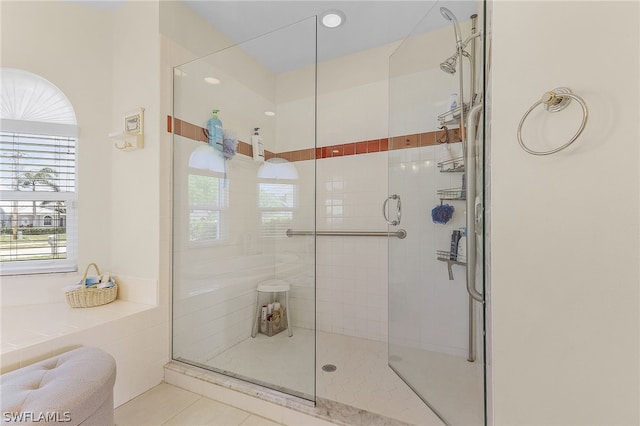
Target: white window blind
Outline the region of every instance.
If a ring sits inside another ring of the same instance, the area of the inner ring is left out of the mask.
[[[293,223],[293,212],[296,206],[296,186],[292,184],[261,182],[259,185],[259,207],[261,211],[261,221],[260,228],[262,237],[285,237],[287,229],[291,227]]]
[[[76,206],[77,202],[76,183],[76,151],[77,123],[73,107],[62,91],[43,77],[25,70],[2,67],[0,71],[0,168],[0,274],[23,274],[45,272],[76,271],[77,252]]]
[[[76,138],[71,136],[25,133],[7,131],[4,124],[0,136],[0,266],[3,274],[76,270],[77,237],[76,222]],[[48,124],[53,129],[50,133],[60,133],[55,125]],[[23,124],[22,128],[28,128],[28,122]]]

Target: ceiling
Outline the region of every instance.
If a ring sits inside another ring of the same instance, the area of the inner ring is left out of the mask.
[[[313,51],[313,20],[295,25],[290,25],[332,9],[340,9],[346,16],[346,21],[341,27],[330,29],[318,24],[317,37],[317,58],[318,62],[404,39],[414,31],[424,32],[450,25],[438,12],[439,6],[445,6],[454,12],[460,21],[467,20],[469,16],[477,11],[478,0],[416,1],[332,1],[308,1],[304,0],[290,1],[218,1],[182,0],[195,12],[236,43],[241,43],[254,39],[251,43],[247,43],[243,48],[267,67],[276,73],[282,73],[311,63],[315,57],[307,51]],[[272,33],[269,37],[259,37],[285,26],[291,26],[286,30]],[[454,42],[452,29],[452,50]]]

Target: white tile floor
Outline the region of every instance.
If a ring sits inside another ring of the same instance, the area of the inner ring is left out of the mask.
[[[192,426],[210,425],[231,426],[273,426],[278,424],[252,413],[247,412],[165,383],[163,383],[121,406],[115,410],[115,425],[120,426],[152,426],[169,425]]]
[[[444,424],[429,408],[387,365],[387,343],[318,331],[317,336],[317,397],[334,401],[414,425],[435,426]],[[482,363],[468,363],[464,357],[455,357],[424,351],[407,351],[396,353],[396,366],[402,373],[425,378],[425,383],[414,383],[452,424],[482,424]],[[249,338],[208,362],[211,366],[296,390],[308,388],[313,377],[309,372],[313,367],[314,336],[313,331],[295,328],[293,338],[287,337],[286,331],[270,338],[260,334],[255,339]],[[275,424],[255,413],[249,413],[169,385],[163,384],[117,409],[115,422],[119,425],[179,425],[222,424],[235,425],[258,424]],[[320,368],[326,364],[334,364],[338,369],[334,372],[325,372]],[[425,356],[430,362],[424,363]]]
[[[387,344],[383,342],[318,331],[317,336],[317,396],[405,422],[418,425],[442,425],[441,421],[387,365]],[[308,393],[313,393],[313,375],[309,373],[313,368],[313,334],[311,330],[295,328],[293,338],[288,338],[285,332],[272,337],[258,334],[255,339],[248,339],[210,360],[205,364],[268,383],[275,383],[282,387]],[[320,368],[326,364],[334,364],[338,369],[334,372],[325,372]]]
[[[402,346],[397,346],[392,349],[393,359],[392,364],[398,373],[411,379],[412,386],[417,391],[429,402],[448,423],[456,425],[475,425],[482,424],[484,413],[483,364],[477,361],[472,363],[467,361],[466,357],[457,356]]]
[[[386,342],[363,339],[332,333],[318,332],[318,353],[317,396],[339,402],[412,424],[421,426],[442,425],[442,421],[429,408],[388,366]],[[320,367],[329,363],[337,366],[337,370],[332,373],[323,372]]]
[[[312,330],[300,328],[294,328],[292,337],[288,337],[286,330],[270,337],[258,332],[255,338],[249,338],[204,363],[219,370],[227,371],[243,377],[274,385],[283,389],[297,392],[308,399],[313,399],[314,389],[314,378],[313,373],[315,366],[314,350],[315,350],[314,334]]]

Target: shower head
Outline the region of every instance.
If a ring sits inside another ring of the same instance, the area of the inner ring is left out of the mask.
[[[456,19],[454,14],[447,8],[443,7],[440,7],[440,12],[447,20],[452,21]]]
[[[453,13],[448,9],[444,7],[440,7],[440,12],[444,18],[452,22],[454,26],[455,37],[456,39],[456,44],[461,47],[462,41],[460,28],[459,23],[457,19]]]
[[[449,74],[454,74],[456,71],[456,62],[459,55],[456,53],[450,57],[440,64],[440,66],[441,70]]]

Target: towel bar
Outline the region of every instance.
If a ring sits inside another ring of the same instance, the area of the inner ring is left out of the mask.
[[[313,235],[322,236],[359,236],[396,237],[400,239],[406,238],[407,232],[403,229],[396,231],[389,232],[379,231],[309,231],[295,231],[291,229],[287,229],[286,233],[287,237],[298,236],[309,236]]]

